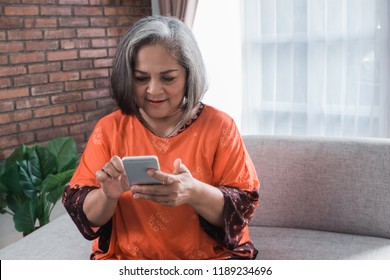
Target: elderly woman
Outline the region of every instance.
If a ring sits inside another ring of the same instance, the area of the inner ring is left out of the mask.
[[[255,170],[234,121],[226,114],[201,102],[203,96],[207,89],[206,76],[202,57],[192,33],[181,21],[170,17],[153,16],[144,18],[135,23],[124,36],[119,44],[111,78],[113,95],[120,109],[101,119],[96,125],[88,142],[78,167],[63,196],[63,203],[71,217],[85,238],[93,240],[91,259],[251,259],[256,257],[257,252],[250,238],[248,224],[258,204],[258,192],[259,184]],[[161,170],[148,170],[150,176],[163,182],[159,185],[129,185],[122,161],[123,156],[156,155],[159,159]]]

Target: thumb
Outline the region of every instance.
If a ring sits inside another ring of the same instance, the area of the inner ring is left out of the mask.
[[[174,162],[174,172],[172,173],[177,174],[188,172],[189,172],[188,168],[183,164],[180,158],[177,158]]]

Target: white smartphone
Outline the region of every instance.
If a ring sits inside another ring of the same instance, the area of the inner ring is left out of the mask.
[[[162,182],[148,175],[147,172],[148,169],[153,169],[160,170],[158,159],[156,156],[129,156],[122,158],[123,165],[130,185],[134,185],[139,184],[139,185],[162,184]]]

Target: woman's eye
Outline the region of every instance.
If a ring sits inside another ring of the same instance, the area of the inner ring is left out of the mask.
[[[174,77],[162,77],[162,80],[165,82],[171,82],[176,78]]]
[[[135,80],[138,82],[146,82],[148,79],[148,77],[139,76],[138,78],[136,75]]]

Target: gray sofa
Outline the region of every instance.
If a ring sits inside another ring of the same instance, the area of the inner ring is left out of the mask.
[[[261,204],[250,224],[252,237],[259,251],[258,259],[275,260],[293,259],[298,260],[313,259],[317,260],[358,259],[369,260],[373,259],[390,260],[390,140],[361,139],[357,140],[333,138],[309,138],[262,136],[245,136],[244,141],[256,167],[261,184],[260,198]],[[0,259],[89,259],[91,243],[83,238],[66,213],[47,225],[24,238],[0,250]]]

